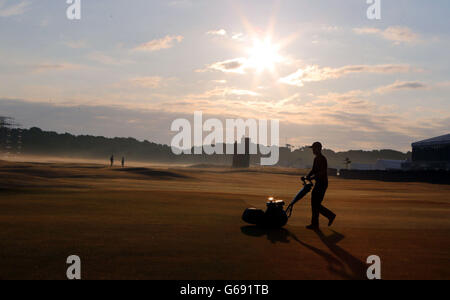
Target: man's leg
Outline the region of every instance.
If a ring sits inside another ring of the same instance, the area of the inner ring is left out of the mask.
[[[329,225],[330,227],[333,223],[336,217],[336,215],[331,211],[322,205],[327,189],[328,188],[325,188],[321,190],[322,193],[320,198],[321,200],[320,202],[319,213],[326,217],[329,221]]]
[[[334,219],[337,216],[334,213],[325,207],[321,205],[320,208],[320,214],[321,214],[330,220]]]
[[[312,193],[311,201],[312,213],[312,218],[311,225],[315,227],[319,227],[319,217],[321,206],[321,201],[322,203],[324,193],[319,189],[315,188]]]

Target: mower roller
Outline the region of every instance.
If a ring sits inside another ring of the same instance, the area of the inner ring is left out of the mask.
[[[303,177],[302,179],[303,185],[302,189],[291,203],[286,210],[284,210],[285,202],[282,200],[276,200],[270,197],[266,204],[267,208],[265,212],[263,210],[254,208],[249,208],[245,210],[242,217],[243,221],[250,224],[259,226],[267,228],[281,228],[285,226],[291,216],[294,205],[309,194],[314,186],[312,182]]]

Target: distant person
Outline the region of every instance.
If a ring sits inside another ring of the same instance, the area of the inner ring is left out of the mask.
[[[311,225],[307,226],[307,229],[314,230],[319,230],[319,215],[321,214],[326,217],[329,221],[328,226],[332,225],[336,217],[334,213],[323,206],[322,205],[326,192],[328,188],[328,165],[326,157],[322,153],[322,144],[316,141],[311,147],[315,156],[314,164],[312,169],[305,179],[310,181],[315,180],[316,182],[314,188],[312,192],[311,202],[312,210],[312,218]],[[294,198],[293,204],[298,201],[297,196],[295,200]]]
[[[123,169],[125,165],[125,157],[122,157],[121,163],[122,167]]]
[[[114,163],[114,156],[113,154],[110,158],[111,167],[113,167]]]

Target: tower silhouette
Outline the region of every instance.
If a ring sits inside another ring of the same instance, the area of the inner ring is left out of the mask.
[[[234,145],[233,167],[234,168],[249,168],[250,166],[250,138],[244,138],[244,136],[241,140],[241,144],[239,145],[236,141]],[[245,153],[243,154],[239,154],[238,149],[239,151],[239,146],[241,146],[241,148],[243,143],[245,146]]]

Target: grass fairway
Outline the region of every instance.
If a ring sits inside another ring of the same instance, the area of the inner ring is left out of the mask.
[[[251,206],[264,208],[266,197],[272,196],[290,201],[300,187],[299,178],[301,171],[271,168],[240,171],[222,168],[186,168],[140,167],[121,169],[112,169],[94,164],[0,162],[0,279],[66,279],[66,259],[70,254],[82,257],[82,279],[364,279],[367,267],[365,261],[369,255],[379,255],[382,260],[382,275],[384,279],[450,279],[450,186],[415,183],[391,183],[331,178],[329,191],[324,204],[338,214],[335,226],[318,233],[308,231],[303,227],[310,222],[310,208],[309,197],[296,206],[292,219],[284,230],[266,232],[244,224],[240,218],[244,209]]]

